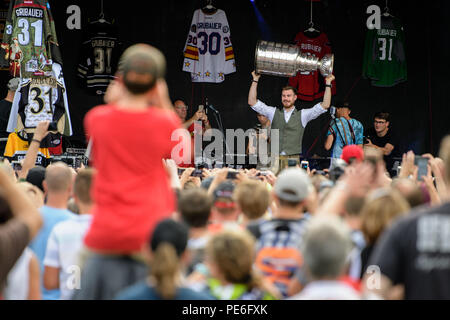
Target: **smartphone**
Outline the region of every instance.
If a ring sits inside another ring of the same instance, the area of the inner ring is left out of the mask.
[[[74,168],[76,169],[81,167],[82,160],[80,158],[76,158],[75,161]]]
[[[16,161],[11,161],[11,164],[14,170],[14,171],[18,171],[22,170],[22,166],[20,161],[18,161],[14,160]]]
[[[324,175],[324,176],[328,173],[322,170],[316,170],[314,173],[314,175]]]
[[[196,168],[192,173],[191,176],[194,177],[202,177],[203,175],[203,170],[201,169]]]
[[[297,166],[298,162],[298,160],[294,159],[288,159],[288,167],[293,167]]]
[[[203,112],[204,110],[204,105],[199,105],[198,107],[198,111],[199,111]]]
[[[423,176],[427,176],[428,170],[428,158],[417,156],[415,156],[415,164],[418,168],[418,172],[417,179],[421,181],[423,180]]]
[[[237,179],[237,176],[239,172],[237,171],[229,171],[227,174],[227,179],[233,180]]]
[[[305,161],[301,161],[301,168],[305,170],[307,170],[307,169],[309,166],[309,162],[304,160]]]

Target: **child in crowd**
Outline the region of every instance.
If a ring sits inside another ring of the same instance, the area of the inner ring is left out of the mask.
[[[117,295],[117,299],[122,300],[163,300],[167,299],[178,300],[210,300],[213,298],[205,293],[204,294],[182,286],[182,274],[181,270],[186,257],[185,252],[188,240],[188,228],[184,225],[173,220],[167,219],[160,222],[156,227],[152,235],[147,252],[147,259],[150,265],[151,270],[147,279],[123,290]]]

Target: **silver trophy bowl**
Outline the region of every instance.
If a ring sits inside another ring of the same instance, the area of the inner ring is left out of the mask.
[[[288,77],[295,76],[300,71],[308,71],[312,72],[318,70],[325,77],[333,73],[334,57],[332,54],[327,54],[320,60],[315,56],[306,54],[301,52],[299,47],[295,45],[272,42],[260,40],[257,44],[255,52],[255,71],[259,74],[264,74]]]

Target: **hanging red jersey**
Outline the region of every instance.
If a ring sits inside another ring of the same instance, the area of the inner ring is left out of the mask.
[[[311,101],[323,97],[325,88],[325,81],[319,71],[307,72],[298,72],[296,76],[289,78],[289,85],[294,87],[297,89],[298,93],[297,97],[302,100]],[[323,32],[313,37],[309,32],[306,36],[304,32],[299,32],[294,39],[295,44],[300,47],[301,52],[313,55],[321,59],[326,54],[330,54],[332,53],[330,44],[327,35]],[[336,94],[336,90],[335,81],[332,82],[332,95]]]

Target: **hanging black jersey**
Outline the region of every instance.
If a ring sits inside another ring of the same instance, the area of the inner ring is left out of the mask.
[[[24,159],[29,148],[29,143],[27,139],[23,137],[19,134],[13,131],[8,137],[8,138],[4,153],[4,156],[8,158],[9,161],[21,161]],[[48,148],[39,148],[35,164],[37,165],[46,166],[49,164],[51,156],[49,152]]]
[[[407,80],[407,67],[405,53],[405,37],[402,25],[399,19],[391,16],[386,16],[382,15],[381,20],[381,29],[372,29],[367,32],[365,46],[363,61],[363,77],[372,80],[372,85],[382,87],[390,87]]]
[[[7,132],[11,132],[24,130],[29,133],[32,133],[39,122],[44,121],[53,121],[57,122],[57,131],[61,134],[69,136],[73,134],[70,121],[70,117],[64,80],[62,73],[61,67],[58,63],[53,63],[53,73],[52,77],[31,78],[22,78],[19,86],[15,94],[8,124]]]
[[[191,78],[193,82],[208,82],[219,83],[225,80],[225,75],[236,71],[234,52],[231,42],[229,25],[224,11],[219,9],[214,14],[205,14],[201,9],[197,9],[194,13],[191,26],[185,46],[184,53],[183,71],[191,72]]]
[[[61,57],[58,46],[54,21],[52,17],[49,4],[47,0],[11,0],[1,47],[5,50],[5,54],[0,57],[10,61],[10,71],[13,76],[18,76],[27,78],[38,76],[51,76],[53,60],[61,64]]]
[[[86,38],[83,42],[81,55],[77,73],[83,87],[86,87],[91,92],[98,95],[103,95],[110,82],[113,80],[117,65],[121,52],[121,46],[119,42],[115,26],[107,22],[102,23],[97,21],[89,24],[88,27]]]

